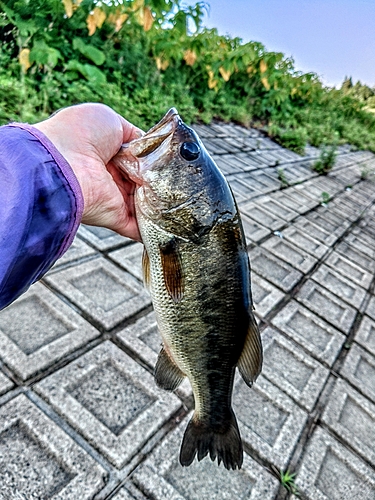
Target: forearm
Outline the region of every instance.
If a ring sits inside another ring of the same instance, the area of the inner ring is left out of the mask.
[[[53,264],[69,247],[75,235],[82,217],[83,207],[83,199],[80,187],[72,170],[67,162],[51,142],[37,129],[25,124],[13,124],[8,126],[0,127],[0,309],[9,304],[29,287],[34,282],[41,278]]]

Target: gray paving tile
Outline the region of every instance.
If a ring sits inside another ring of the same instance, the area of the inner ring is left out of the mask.
[[[22,379],[26,379],[44,369],[81,346],[100,335],[98,331],[42,284],[36,283],[23,295],[0,313],[0,356],[7,365]]]
[[[262,333],[262,340],[264,356],[262,375],[287,394],[295,401],[308,411],[311,412],[325,384],[329,374],[329,370],[307,354],[294,343],[282,335],[271,327],[267,327]]]
[[[260,317],[264,317],[275,308],[278,303],[284,298],[285,294],[265,280],[260,277],[256,273],[252,272],[251,277],[252,289],[252,293],[255,309],[256,314],[260,316]]]
[[[97,249],[101,251],[109,250],[110,249],[122,245],[129,244],[133,241],[128,238],[121,236],[113,231],[102,227],[90,226],[81,224],[79,228],[78,233],[79,237],[87,241]]]
[[[338,238],[347,230],[351,223],[350,221],[329,210],[329,208],[321,206],[316,210],[306,215],[306,218],[310,220],[315,224],[329,232],[333,235]]]
[[[264,209],[256,202],[251,202],[240,204],[240,208],[243,213],[263,226],[272,230],[277,230],[285,225],[285,221],[273,214]]]
[[[311,279],[312,279],[345,301],[350,305],[358,309],[360,308],[366,295],[366,290],[359,286],[351,280],[336,272],[331,268],[323,264],[312,274]]]
[[[308,219],[304,217],[301,217],[295,221],[293,227],[299,230],[303,233],[316,240],[324,244],[329,247],[333,245],[337,240],[339,236],[321,227]]]
[[[318,359],[330,366],[334,363],[345,341],[345,336],[337,330],[295,301],[291,301],[272,319],[272,323],[283,331],[294,340],[302,346]]]
[[[365,315],[362,320],[355,335],[354,340],[364,348],[368,350],[371,354],[375,356],[375,320],[371,319]]]
[[[375,357],[374,357],[356,344],[353,343],[342,367],[340,371],[341,375],[347,379],[357,388],[374,402],[375,402]]]
[[[345,333],[348,334],[356,316],[356,310],[338,297],[327,290],[314,281],[307,281],[295,297],[307,307]]]
[[[278,488],[278,482],[275,478],[248,455],[244,452],[244,462],[241,470],[227,471],[221,464],[220,468],[207,457],[200,462],[196,460],[188,467],[182,467],[177,460],[184,431],[187,424],[186,419],[173,431],[162,442],[152,453],[143,464],[134,471],[132,479],[148,498],[152,497],[156,500],[210,500],[214,498],[219,500],[230,500],[234,498],[250,500],[273,500]]]
[[[250,389],[239,376],[233,390],[233,408],[237,418],[241,435],[244,442],[258,453],[264,459],[281,469],[285,468],[290,459],[307,419],[307,413],[299,407],[284,393],[263,377],[259,377],[255,385]]]
[[[41,498],[68,500],[81,499],[91,499],[104,485],[106,475],[105,471],[53,422],[22,394],[0,408],[0,438],[1,498],[5,500],[34,499]]]
[[[228,177],[228,181],[235,197],[237,203],[243,203],[249,200],[253,197],[257,195],[261,194],[257,189],[251,186],[246,184],[236,177]]]
[[[325,262],[325,264],[341,274],[343,276],[349,278],[353,282],[360,286],[366,290],[368,289],[371,283],[372,279],[372,275],[368,272],[353,262],[347,259],[342,255],[335,251],[330,254],[328,258]]]
[[[138,280],[143,281],[142,260],[143,248],[144,248],[143,244],[139,243],[133,243],[135,244],[128,245],[120,249],[108,253],[108,257],[112,260],[117,263],[127,271],[137,278]]]
[[[316,203],[312,201],[309,197],[305,196],[302,191],[296,191],[294,187],[292,187],[272,194],[273,197],[279,202],[297,212],[302,214],[310,210],[316,206]]]
[[[375,237],[372,236],[364,232],[361,228],[357,227],[356,227],[352,230],[351,235],[353,237],[355,237],[355,242],[360,242],[368,247],[372,253],[373,256],[375,252]]]
[[[290,290],[299,282],[302,277],[302,274],[291,266],[263,248],[257,247],[249,251],[251,265],[254,272],[271,282],[286,292]]]
[[[337,379],[333,392],[330,396],[329,400],[322,417],[322,421],[339,436],[344,443],[353,448],[356,452],[373,465],[375,465],[375,451],[373,445],[375,438],[375,405],[366,398],[360,394],[347,383],[341,379]]]
[[[139,282],[133,276],[101,257],[78,265],[73,268],[65,269],[46,278],[47,282],[63,294],[105,328],[109,329],[138,312],[151,303],[150,296]]]
[[[347,243],[354,248],[368,257],[372,259],[374,258],[375,248],[375,246],[372,246],[370,242],[363,239],[363,236],[362,236],[358,234],[350,234],[345,238],[344,242]]]
[[[14,387],[14,386],[13,382],[0,371],[0,395],[1,395],[5,393]]]
[[[126,489],[126,485],[125,485],[121,487],[121,488],[112,498],[111,496],[111,500],[139,500],[140,496],[137,495],[137,498],[136,498]],[[140,498],[145,498],[142,494],[142,497]]]
[[[283,231],[283,237],[292,244],[305,251],[317,259],[321,259],[328,251],[328,247],[322,243],[300,230],[295,226],[290,226]]]
[[[271,212],[279,217],[283,220],[288,222],[294,219],[298,216],[298,213],[295,211],[276,201],[273,196],[263,196],[258,199],[256,203],[265,210]]]
[[[372,500],[375,495],[375,472],[361,460],[321,428],[317,428],[309,444],[296,480],[296,484],[303,498],[307,500]]]
[[[257,242],[269,235],[272,231],[270,229],[266,228],[252,219],[248,217],[242,213],[241,216],[242,223],[245,235],[247,245],[248,245],[254,242]]]
[[[341,255],[348,259],[352,262],[366,271],[371,272],[375,272],[375,260],[370,256],[363,253],[352,246],[347,242],[343,241],[336,247],[336,251]]]
[[[96,250],[91,247],[78,237],[75,237],[72,244],[68,250],[56,263],[53,267],[53,269],[59,268],[60,266],[70,264],[80,259],[87,257],[92,256],[96,254]]]
[[[367,314],[373,319],[375,319],[375,296],[373,295],[370,300],[367,306],[366,310],[366,314]]]
[[[245,165],[241,165],[241,163],[234,161],[235,156],[231,155],[223,155],[217,156],[216,154],[213,158],[215,162],[223,174],[227,176],[232,174],[239,173],[243,172]]]
[[[149,373],[111,342],[105,342],[36,385],[35,390],[61,415],[117,468],[122,468],[140,449],[155,432],[177,411],[181,404],[176,396],[158,389],[152,377]]]
[[[317,259],[305,251],[297,247],[293,244],[278,236],[272,236],[260,246],[268,250],[276,256],[281,258],[295,268],[303,273],[308,273],[317,262]]]

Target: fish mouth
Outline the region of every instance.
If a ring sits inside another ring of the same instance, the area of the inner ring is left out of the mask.
[[[143,158],[151,154],[163,144],[165,140],[173,135],[181,121],[179,114],[175,108],[171,108],[159,122],[148,131],[139,139],[134,140],[129,144],[132,154],[137,158]]]

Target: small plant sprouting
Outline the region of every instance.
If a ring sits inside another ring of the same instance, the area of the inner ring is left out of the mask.
[[[322,200],[321,205],[326,206],[328,206],[327,205],[331,199],[330,194],[326,192],[322,192],[321,194]]]
[[[280,470],[279,475],[280,481],[283,487],[289,492],[295,495],[295,496],[299,496],[298,488],[297,487],[295,483],[295,479],[296,473],[291,473],[288,469],[284,472]]]
[[[320,175],[325,175],[333,168],[337,154],[336,151],[336,145],[333,145],[329,147],[323,147],[323,149],[318,160],[316,162],[311,168]]]
[[[289,183],[287,179],[283,168],[278,168],[277,171],[279,181],[280,179],[281,184],[281,188],[284,188],[289,186]]]
[[[362,169],[361,174],[361,180],[369,180],[374,179],[374,177],[375,171],[370,169],[370,168],[366,166]]]

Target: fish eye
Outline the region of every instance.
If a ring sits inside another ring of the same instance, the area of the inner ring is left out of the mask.
[[[190,161],[194,160],[198,158],[200,154],[200,148],[198,144],[194,142],[185,142],[181,145],[180,149],[180,153],[182,157],[186,160]]]

